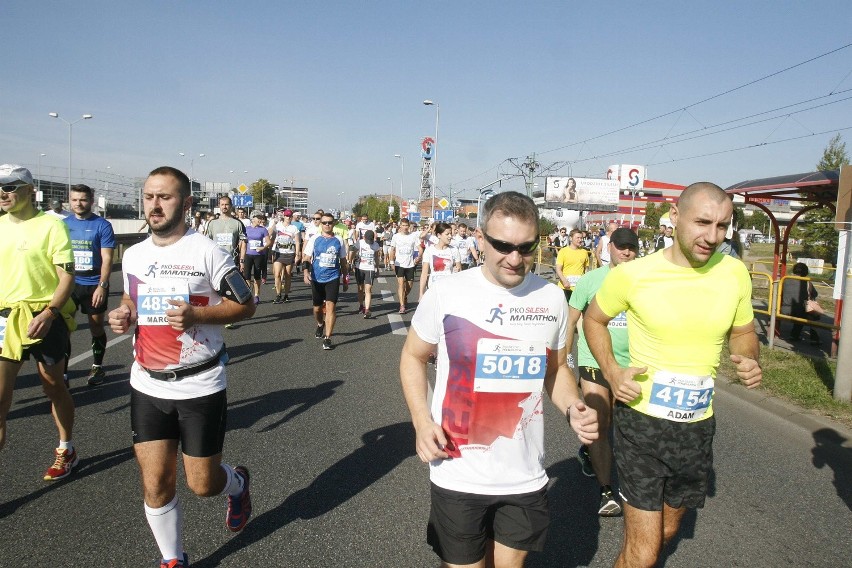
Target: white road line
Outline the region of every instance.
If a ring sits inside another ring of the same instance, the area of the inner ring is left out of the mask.
[[[92,351],[87,351],[69,360],[68,365],[70,367],[93,356]],[[124,334],[113,339],[109,341],[106,345],[106,347],[110,347],[121,342],[125,340],[130,339],[131,335],[129,334]]]
[[[393,292],[389,290],[383,289],[381,290],[382,298],[382,302],[389,302],[387,303],[393,302]]]
[[[398,335],[407,335],[407,327],[402,317],[398,314],[390,314],[387,316],[391,327],[392,333]]]

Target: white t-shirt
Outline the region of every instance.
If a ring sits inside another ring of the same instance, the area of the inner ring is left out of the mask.
[[[364,234],[367,230],[371,230],[375,233],[375,223],[371,222],[365,223],[359,221],[356,225],[356,233],[353,237],[356,241],[364,238]]]
[[[231,256],[201,234],[190,229],[177,243],[163,247],[154,245],[151,238],[129,248],[123,256],[124,289],[136,306],[138,313],[138,320],[134,335],[134,360],[130,375],[130,385],[139,392],[158,398],[177,400],[207,396],[226,388],[226,377],[223,365],[171,382],[152,379],[142,367],[155,370],[176,369],[205,362],[215,356],[223,346],[222,325],[198,324],[183,332],[174,329],[164,321],[165,310],[172,308],[165,299],[177,297],[188,298],[188,303],[199,306],[215,306],[223,301],[217,290],[222,279],[228,272],[236,270]]]
[[[481,268],[462,272],[435,284],[434,292],[422,297],[410,324],[421,340],[437,345],[437,370],[431,413],[434,420],[442,426],[450,442],[445,450],[455,459],[434,461],[430,465],[431,481],[442,488],[469,493],[495,495],[526,493],[543,488],[548,479],[544,469],[543,384],[547,355],[566,345],[567,306],[560,288],[531,273],[522,284],[512,289],[506,289],[488,282]]]
[[[307,243],[307,240],[321,232],[321,227],[315,225],[312,220],[311,222],[305,223],[305,239]]]
[[[273,244],[272,248],[273,252],[288,254],[295,254],[296,248],[296,242],[299,232],[297,227],[292,224],[286,225],[280,221],[274,225],[273,234]]]
[[[471,236],[461,237],[457,235],[452,238],[450,245],[458,250],[461,264],[471,264],[473,260],[473,256],[471,252],[471,248],[476,248],[476,244],[475,238]]]
[[[610,235],[604,235],[600,237],[599,241],[601,248],[600,259],[602,263],[608,264],[610,261],[610,254],[608,246],[610,241]]]
[[[63,210],[59,213],[56,212],[51,209],[48,209],[45,213],[45,214],[50,215],[59,219],[63,220],[67,218],[71,215],[71,213]]]
[[[375,254],[380,248],[379,244],[375,241],[371,244],[367,244],[367,242],[363,239],[358,242],[358,256],[359,260],[357,268],[363,271],[373,271],[376,269],[375,262]]]
[[[395,256],[394,265],[403,268],[409,268],[413,267],[415,262],[414,253],[418,250],[420,240],[418,235],[410,233],[408,234],[397,233],[392,237],[391,246],[395,252]]]
[[[455,269],[455,263],[460,263],[460,259],[458,249],[450,246],[440,249],[435,246],[430,246],[425,249],[422,262],[429,265],[429,285],[430,287],[438,280],[453,273]]]

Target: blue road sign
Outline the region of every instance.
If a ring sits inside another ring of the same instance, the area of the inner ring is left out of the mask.
[[[253,207],[253,196],[245,194],[235,194],[232,199],[234,207],[242,207],[249,208]]]
[[[452,220],[453,216],[453,211],[449,209],[444,210],[440,210],[436,209],[434,213],[436,221],[448,221]]]
[[[421,214],[418,212],[409,212],[408,217],[408,219],[412,222],[420,222],[421,218]]]

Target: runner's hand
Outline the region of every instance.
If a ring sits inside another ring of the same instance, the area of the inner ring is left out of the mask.
[[[731,354],[730,359],[736,366],[737,375],[744,386],[750,389],[757,388],[760,384],[762,380],[762,370],[757,362],[753,359],[739,355]]]
[[[448,459],[450,456],[443,449],[447,443],[447,438],[441,426],[430,420],[416,429],[416,449],[418,457],[425,463],[440,459]]]
[[[195,325],[195,318],[194,307],[190,304],[186,303],[183,299],[168,299],[170,305],[174,306],[174,309],[166,310],[167,321],[172,328],[180,331],[184,331]]]
[[[92,299],[91,303],[93,308],[97,308],[103,304],[106,298],[107,293],[105,289],[99,286],[98,286],[92,295]]]
[[[28,326],[27,332],[27,336],[32,339],[41,339],[46,336],[53,322],[53,316],[49,310],[45,309],[31,320]]]
[[[131,309],[127,305],[121,304],[120,306],[110,312],[108,316],[108,321],[111,329],[114,333],[121,334],[126,333],[130,326]]]
[[[599,438],[597,412],[593,409],[578,399],[569,409],[569,423],[571,427],[577,435],[581,443],[587,445],[592,443]]]
[[[616,399],[625,403],[629,403],[641,394],[641,388],[639,384],[635,379],[636,376],[643,374],[647,371],[647,367],[637,368],[633,366],[628,368],[620,368],[613,378],[609,381]]]

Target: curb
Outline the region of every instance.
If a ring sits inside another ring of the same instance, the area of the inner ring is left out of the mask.
[[[845,439],[839,446],[852,449],[852,430],[841,423],[816,414],[781,399],[768,394],[761,390],[750,390],[737,383],[733,383],[726,377],[719,376],[716,382],[717,389],[746,401],[772,414],[799,426],[812,433],[825,429],[834,431]],[[825,438],[826,443],[837,444],[837,440]]]

